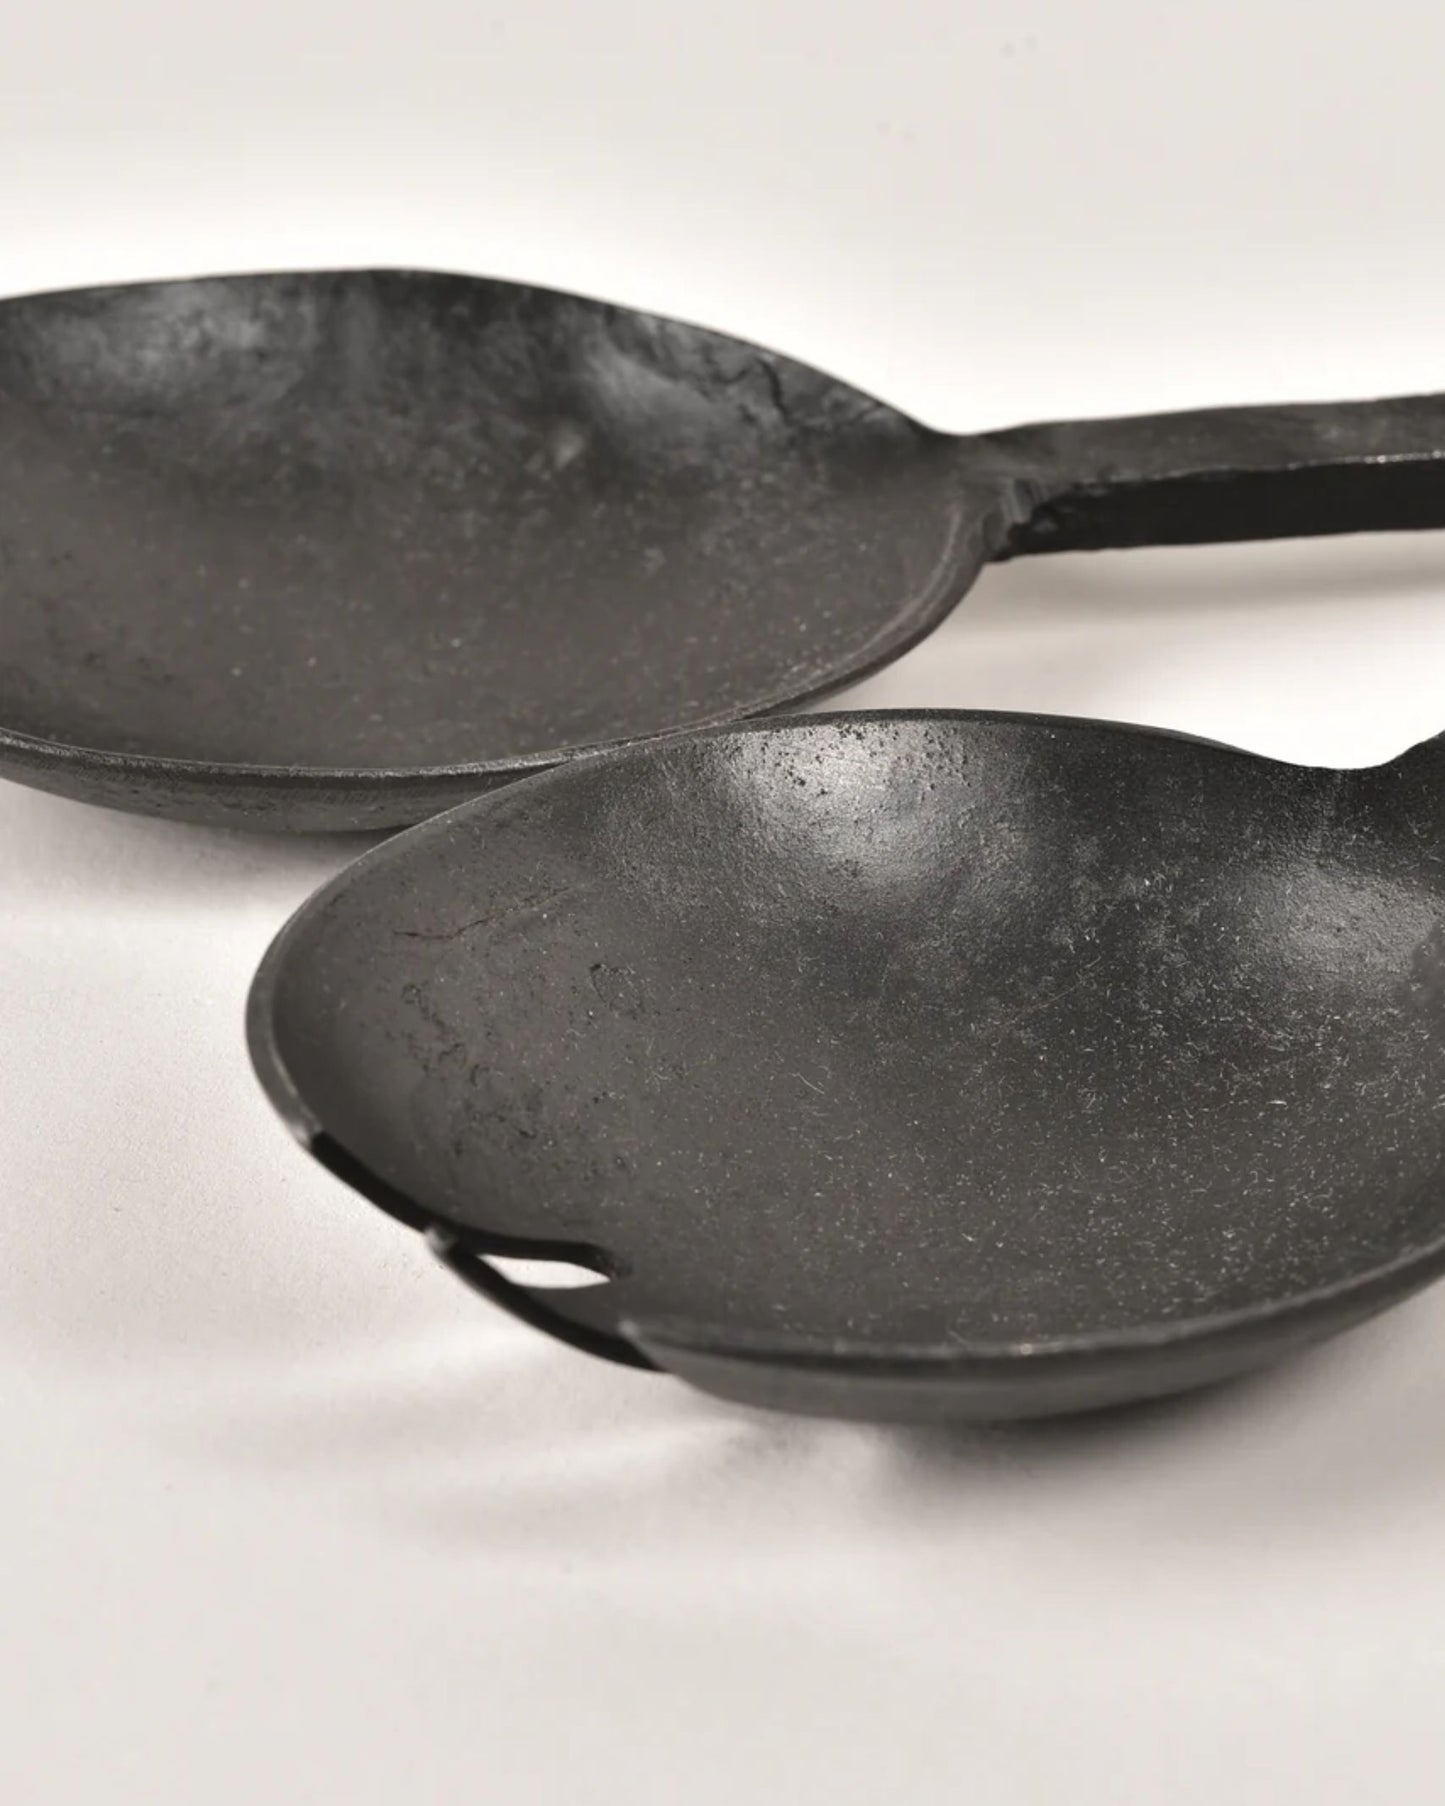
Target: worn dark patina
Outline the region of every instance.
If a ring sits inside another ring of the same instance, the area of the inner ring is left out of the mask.
[[[780,709],[845,685],[898,656],[945,617],[988,560],[1046,550],[1445,524],[1442,400],[1218,412],[948,438],[797,363],[701,329],[539,289],[432,274],[345,272],[218,279],[33,296],[0,304],[0,774],[93,801],[187,818],[281,829],[383,828],[414,820],[577,752]]]
[[[755,724],[577,762],[449,813],[368,854],[302,909],[273,946],[251,995],[250,1046],[266,1090],[306,1147],[346,1181],[431,1239],[455,1271],[520,1315],[573,1343],[754,1403],[886,1419],[1050,1414],[1173,1392],[1253,1369],[1366,1317],[1445,1271],[1445,740],[1367,772],[1300,769],[1187,738],[1084,722],[997,715],[902,713]],[[553,1256],[594,1268],[607,1283],[572,1291],[518,1285],[487,1264],[508,1253]]]

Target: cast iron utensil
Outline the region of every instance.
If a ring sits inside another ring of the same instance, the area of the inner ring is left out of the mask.
[[[218,279],[42,295],[0,303],[0,774],[88,800],[200,820],[299,830],[378,828],[408,822],[579,752],[774,710],[843,686],[899,655],[945,618],[988,560],[1041,550],[1445,525],[1445,400],[1233,411],[945,437],[797,363],[710,332],[558,293],[443,275],[353,272]]]
[[[1445,737],[1366,772],[1301,769],[1185,737],[1061,718],[924,712],[829,716],[720,730],[578,762],[455,810],[367,854],[302,909],[271,947],[251,994],[252,1059],[273,1102],[311,1153],[371,1200],[420,1230],[457,1274],[528,1321],[599,1355],[665,1369],[738,1401],[844,1415],[904,1419],[1051,1414],[1164,1394],[1251,1370],[1370,1316],[1445,1269]],[[488,1264],[501,1255],[547,1256],[592,1268],[606,1282],[574,1291],[516,1284]]]

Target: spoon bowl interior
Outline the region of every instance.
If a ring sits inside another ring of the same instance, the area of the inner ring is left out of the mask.
[[[441,275],[346,272],[200,280],[27,297],[0,305],[0,771],[100,800],[220,821],[254,814],[259,825],[358,828],[407,821],[573,750],[753,713],[817,692],[890,657],[936,621],[982,558],[962,542],[946,439],[802,366],[702,330],[548,291]]]

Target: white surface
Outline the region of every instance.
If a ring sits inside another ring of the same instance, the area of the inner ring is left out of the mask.
[[[0,293],[109,280],[327,264],[413,264],[547,281],[712,324],[807,358],[939,426],[965,430],[1038,417],[1445,388],[1445,171],[1439,110],[1445,10],[1427,0],[1188,0],[692,0],[0,0]]]
[[[255,1801],[604,1803],[1059,1806],[1438,1803],[1445,1662],[1445,1544],[1440,1527],[1445,1291],[1261,1381],[1162,1413],[1105,1424],[954,1436],[823,1424],[723,1409],[672,1383],[574,1355],[490,1310],[432,1266],[421,1245],[303,1159],[268,1110],[246,1067],[240,1012],[252,965],[291,907],[353,848],[247,839],[123,818],[0,786],[0,1187],[0,1545],[7,1634],[0,1645],[0,1797],[10,1806],[248,1806]],[[1426,536],[1041,560],[993,571],[941,635],[850,700],[1028,707],[1150,719],[1291,756],[1355,764],[1391,754],[1438,725],[1445,636],[1445,541]]]

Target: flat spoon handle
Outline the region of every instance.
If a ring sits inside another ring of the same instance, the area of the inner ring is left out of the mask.
[[[1002,559],[1043,552],[1250,540],[1445,527],[1445,394],[1365,402],[1225,409],[1015,429],[976,441],[981,459],[991,456],[1024,502],[1024,518],[1012,526],[995,556]]]

